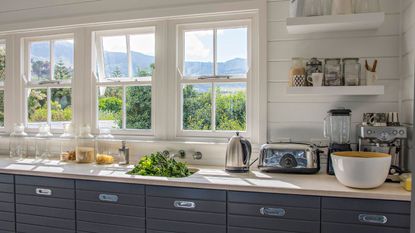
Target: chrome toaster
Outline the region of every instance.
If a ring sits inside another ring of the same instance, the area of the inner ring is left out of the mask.
[[[266,172],[283,173],[288,173],[311,174],[318,173],[320,169],[320,150],[316,146],[312,144],[302,143],[276,143],[272,144],[266,144],[262,146],[260,151],[258,168],[262,171]]]

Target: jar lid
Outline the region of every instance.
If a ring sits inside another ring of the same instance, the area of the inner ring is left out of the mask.
[[[64,138],[74,138],[74,131],[73,127],[71,123],[68,123],[64,125],[64,133],[59,137]]]
[[[355,62],[359,62],[359,58],[343,58],[343,62],[351,61]]]
[[[27,133],[25,131],[25,126],[21,123],[17,124],[14,124],[13,130],[10,135],[11,136],[17,136],[22,137],[27,136]]]
[[[53,135],[50,131],[50,126],[48,125],[41,125],[39,128],[38,134],[36,134],[36,137],[52,137]]]
[[[322,61],[318,60],[320,59],[314,58],[312,58],[308,61],[307,61],[306,65],[322,65]]]
[[[101,130],[100,128],[100,133],[97,138],[98,139],[114,139],[114,137],[111,133],[111,129],[109,128],[102,128]]]
[[[79,137],[88,138],[93,138],[93,135],[91,133],[91,129],[89,125],[84,125],[80,127],[79,136]]]
[[[348,116],[350,115],[352,111],[349,109],[331,109],[333,110],[329,110],[328,113],[334,116]]]

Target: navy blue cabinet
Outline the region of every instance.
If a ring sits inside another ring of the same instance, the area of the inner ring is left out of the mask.
[[[0,233],[10,233],[15,232],[15,217],[14,196],[14,179],[13,175],[4,175],[0,174]]]

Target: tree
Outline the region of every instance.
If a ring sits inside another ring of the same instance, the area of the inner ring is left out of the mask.
[[[114,70],[111,75],[111,77],[118,78],[118,77],[122,77],[122,73],[119,66],[116,66]]]
[[[71,79],[72,75],[72,70],[69,68],[65,66],[65,65],[61,58],[55,66],[54,73],[54,79],[57,80],[66,80]]]
[[[151,86],[134,86],[127,88],[126,97],[126,127],[130,129],[151,129],[151,110],[152,112],[151,105],[152,101],[151,90]]]
[[[6,59],[6,52],[4,48],[2,47],[0,47],[0,81],[4,81],[5,79],[5,75]]]
[[[183,128],[187,130],[211,130],[211,111],[212,107],[211,100],[211,93],[210,89],[205,92],[201,92],[195,89],[193,85],[187,85],[183,90]]]
[[[50,77],[50,63],[49,61],[35,60],[32,58],[31,62],[32,66],[32,79],[36,80],[49,79]]]

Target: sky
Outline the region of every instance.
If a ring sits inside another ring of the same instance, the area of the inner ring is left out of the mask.
[[[155,35],[151,33],[152,34],[148,34],[130,35],[130,46],[132,51],[142,53],[146,55],[155,56]],[[121,52],[126,53],[127,49],[126,40],[126,36],[114,36],[110,37],[103,37],[103,46],[105,51],[114,52]]]

